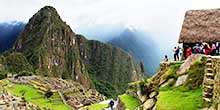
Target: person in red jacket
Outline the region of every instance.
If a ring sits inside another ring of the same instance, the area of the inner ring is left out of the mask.
[[[186,58],[190,56],[192,54],[192,50],[190,46],[188,49],[187,47],[186,54]]]

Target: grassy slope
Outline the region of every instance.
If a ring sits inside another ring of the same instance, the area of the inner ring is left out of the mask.
[[[120,96],[119,97],[123,103],[124,103],[127,110],[133,110],[139,106],[140,106],[140,102],[139,102],[137,98],[136,100],[136,98],[132,96],[127,94],[124,94]]]
[[[187,80],[185,84],[183,86],[179,87],[165,87],[160,89],[159,94],[159,98],[157,104],[157,109],[160,110],[196,110],[202,107],[202,94],[201,85],[203,80],[204,72],[204,59],[202,58],[203,59],[194,61],[189,70],[186,74],[188,74],[189,75]],[[176,67],[173,67],[172,67],[161,77],[166,78],[175,78],[179,77],[176,75],[176,68],[177,67],[181,66],[176,64]]]
[[[202,105],[202,90],[200,89],[196,89],[188,91],[182,90],[180,88],[177,88],[173,89],[169,89],[160,91],[159,96],[159,97],[156,107],[157,105],[157,110],[198,110]]]
[[[89,106],[82,109],[83,110],[103,110],[103,109],[108,107],[108,104],[93,104]]]
[[[71,108],[70,107],[66,105],[61,102],[49,102],[49,99],[45,99],[43,94],[37,93],[39,92],[35,89],[31,87],[25,85],[21,85],[18,84],[14,85],[10,86],[12,87],[6,86],[5,89],[12,94],[17,96],[22,97],[22,94],[24,94],[24,97],[26,101],[34,105],[40,106],[41,107],[45,107],[57,110],[71,110]]]

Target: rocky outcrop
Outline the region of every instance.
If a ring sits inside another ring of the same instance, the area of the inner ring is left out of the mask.
[[[175,86],[179,86],[185,84],[187,80],[188,76],[187,73],[186,75],[182,75],[179,77],[178,78],[175,84]]]
[[[118,102],[117,107],[116,105],[117,110],[125,110],[126,109],[125,104],[120,100],[122,99],[118,98]]]
[[[192,55],[185,60],[183,65],[181,65],[181,67],[177,70],[177,74],[183,74],[187,72],[194,61],[198,59],[201,59],[203,55],[201,54],[194,54]]]
[[[153,99],[149,99],[143,104],[144,110],[152,110],[152,109],[156,103],[154,102],[157,102]]]
[[[134,83],[130,83],[129,86],[129,91],[128,89],[127,93],[135,97],[140,100],[141,104],[142,105],[138,108],[141,110],[153,110],[151,109],[155,108],[156,103],[158,94],[158,93],[157,89],[156,91],[153,85],[151,84],[153,83],[145,83],[142,81],[141,81]]]

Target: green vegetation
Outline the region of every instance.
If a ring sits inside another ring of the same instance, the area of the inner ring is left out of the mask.
[[[34,105],[36,105],[43,108],[48,108],[56,110],[71,110],[71,107],[67,105],[63,104],[63,103],[60,97],[56,97],[52,96],[51,98],[44,98],[44,95],[38,92],[39,91],[29,86],[25,85],[15,84],[15,85],[8,83],[10,84],[6,84],[8,85],[4,87],[7,91],[14,95],[21,97],[25,98],[23,99],[30,103]],[[6,83],[6,81],[3,82]],[[57,99],[52,99],[55,98]]]
[[[124,91],[123,91],[111,83],[109,82],[111,81],[106,81],[102,79],[98,80],[100,78],[95,74],[97,74],[96,71],[92,70],[88,71],[89,73],[89,75],[96,90],[100,92],[102,94],[109,98],[112,98],[116,99],[118,95],[118,94],[122,94]],[[125,87],[127,87],[126,85]]]
[[[139,79],[137,78],[139,77],[132,79],[132,76],[139,76],[140,72],[135,73],[132,71],[137,70],[138,70],[134,62],[130,56],[125,52],[118,48],[96,41],[86,41],[88,42],[87,47],[85,47],[88,51],[88,53],[89,65],[87,65],[89,72],[88,72],[90,77],[92,77],[92,80],[95,86],[98,91],[105,94],[109,97],[115,98],[119,95],[123,93],[127,89],[128,83]],[[101,89],[105,86],[112,86],[113,88],[109,90],[110,89]],[[103,85],[98,85],[101,84]]]
[[[172,78],[176,79],[177,77],[177,76],[176,72],[178,68],[182,65],[182,62],[178,62],[170,66],[166,72],[162,75],[162,78],[167,79]]]
[[[129,85],[137,85],[142,82],[144,81],[141,80],[137,80],[139,81],[135,81],[128,84]]]
[[[117,94],[119,94],[119,91],[115,88],[117,87],[113,86],[111,83],[104,81],[100,80],[96,80],[93,76],[92,78],[91,76],[92,82],[94,85],[96,90],[100,91],[99,92],[107,97],[110,97],[116,99],[117,98]]]
[[[153,79],[153,77],[149,77],[151,78],[148,78],[146,82],[149,83],[151,83]]]
[[[201,109],[202,105],[202,90],[199,88],[191,90],[189,88],[181,86],[182,87],[174,88],[170,88],[168,87],[160,89],[159,96],[159,98],[156,106],[157,108],[157,110],[196,110]]]
[[[89,106],[82,109],[83,110],[85,109],[88,110],[86,109],[91,110],[103,110],[103,109],[108,107],[108,104],[93,104]]]
[[[5,57],[5,59],[2,63],[3,65],[7,65],[5,68],[6,70],[12,73],[16,73],[16,74],[22,71],[31,71],[32,73],[33,69],[31,65],[30,65],[25,57],[26,56],[22,56],[24,55],[20,53],[13,53],[9,54],[9,55]]]
[[[128,94],[124,94],[119,96],[120,100],[124,103],[127,110],[135,110],[138,106],[139,108],[140,104],[139,100],[132,96]]]
[[[205,70],[205,65],[203,57],[201,60],[198,60],[194,61],[189,70],[187,74],[189,75],[188,78],[187,82],[186,82],[185,86],[187,86],[191,88],[196,88],[200,86],[202,84]]]

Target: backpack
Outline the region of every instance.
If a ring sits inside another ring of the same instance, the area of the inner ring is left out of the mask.
[[[177,48],[176,53],[177,54],[179,54],[179,48]]]
[[[114,105],[114,101],[112,99],[110,102],[110,106],[113,106]]]

